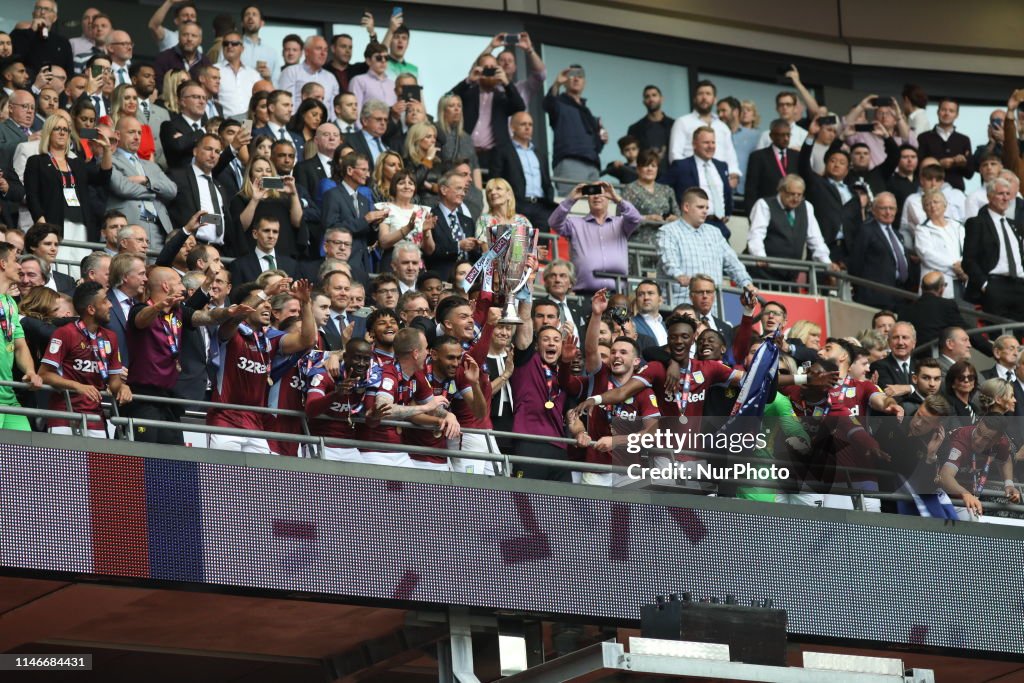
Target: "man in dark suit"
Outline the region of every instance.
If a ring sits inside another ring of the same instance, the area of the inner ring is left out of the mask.
[[[269,117],[268,125],[253,129],[252,133],[254,138],[263,135],[270,137],[274,140],[290,140],[297,149],[305,142],[300,135],[289,130],[286,127],[293,113],[293,97],[291,92],[284,90],[273,90],[268,97],[267,104]]]
[[[985,312],[1018,320],[1024,320],[1024,268],[1021,232],[1015,224],[1005,218],[1006,211],[1013,198],[1013,188],[1009,180],[999,177],[989,182],[987,186],[988,204],[977,216],[966,221],[962,266],[968,277],[965,297],[968,301],[980,304]]]
[[[351,279],[342,271],[333,271],[326,273],[320,289],[331,299],[330,310],[322,329],[328,345],[331,350],[339,350],[343,349],[342,334],[346,326],[353,321],[347,310],[348,304],[349,290],[351,286]]]
[[[889,339],[890,354],[884,358],[874,362],[871,366],[871,371],[878,373],[877,385],[889,395],[899,400],[904,396],[911,394],[913,390],[912,378],[913,370],[912,352],[916,346],[916,331],[913,325],[907,321],[901,320],[895,324],[890,332]]]
[[[586,322],[590,314],[591,302],[590,297],[573,297],[572,293],[576,282],[576,271],[573,263],[563,259],[557,259],[550,262],[543,270],[542,279],[547,300],[558,309],[558,318],[561,323],[569,323],[578,339],[584,339]],[[614,308],[614,304],[610,301],[609,306]]]
[[[25,60],[25,65],[35,74],[43,64],[59,64],[69,74],[74,73],[74,54],[69,40],[58,32],[57,3],[53,0],[37,0],[29,27],[12,30],[10,34],[14,54],[22,56]]]
[[[771,122],[769,134],[771,145],[767,148],[756,150],[750,154],[748,162],[744,196],[745,204],[749,208],[759,199],[773,196],[777,191],[779,181],[790,172],[792,165],[791,152],[788,148],[790,143],[791,129],[789,122],[783,119],[777,119]]]
[[[17,227],[20,204],[25,195],[24,186],[13,168],[0,166],[0,223],[8,227]]]
[[[734,329],[732,325],[723,319],[713,315],[711,312],[716,301],[717,287],[714,281],[709,275],[697,273],[692,275],[688,286],[690,299],[694,309],[694,313],[698,320],[705,323],[708,327],[721,333],[725,339],[728,349],[732,348],[734,336]],[[740,363],[743,359],[737,359]]]
[[[699,187],[707,193],[709,198],[708,214],[704,222],[717,226],[728,241],[731,233],[726,224],[733,211],[732,187],[729,181],[727,164],[714,158],[717,145],[714,129],[709,126],[702,126],[693,131],[693,155],[670,163],[665,182],[673,187],[681,207],[684,192],[689,188]]]
[[[341,135],[337,126],[333,123],[325,122],[318,127],[314,138],[317,154],[313,157],[300,162],[295,167],[293,172],[297,185],[305,189],[310,196],[316,196],[320,181],[331,177],[331,166],[335,152],[341,143]]]
[[[949,98],[943,98],[939,100],[938,116],[939,122],[933,130],[922,133],[918,136],[918,153],[920,158],[935,157],[946,171],[946,181],[955,188],[963,191],[965,187],[964,181],[974,175],[973,160],[972,162],[973,150],[969,137],[957,132],[954,125],[959,113],[959,103]]]
[[[547,155],[533,144],[533,120],[531,115],[526,111],[513,114],[511,121],[512,137],[510,141],[496,146],[491,157],[490,174],[492,178],[504,178],[512,188],[515,199],[517,212],[527,217],[536,229],[545,229],[552,211],[556,207],[549,169]]]
[[[277,219],[267,216],[263,216],[253,223],[251,234],[256,243],[254,251],[236,258],[230,265],[233,283],[241,284],[255,281],[260,274],[268,270],[282,270],[295,279],[298,275],[298,264],[294,259],[283,253],[278,253],[275,248],[278,241],[281,227]]]
[[[480,255],[479,241],[473,236],[475,232],[472,219],[461,210],[468,182],[463,176],[448,171],[439,181],[441,200],[431,211],[438,219],[433,232],[436,247],[434,253],[424,257],[427,268],[437,272],[443,280],[448,280],[457,260],[468,258],[474,262]]]
[[[864,223],[850,249],[849,264],[849,274],[891,287],[902,288],[908,279],[909,263],[906,251],[894,224],[896,220],[896,199],[890,192],[882,192],[876,196],[872,206],[872,219]],[[865,305],[889,309],[895,308],[903,299],[897,295],[863,286],[856,286],[854,300]]]
[[[201,65],[196,71],[196,78],[203,88],[207,97],[205,113],[208,118],[224,118],[224,111],[223,107],[217,100],[220,93],[220,84],[221,80],[220,67],[213,65]]]
[[[339,170],[343,179],[340,185],[324,194],[321,224],[324,230],[336,227],[345,227],[351,232],[353,240],[350,263],[357,264],[366,272],[371,271],[368,255],[368,245],[376,239],[376,226],[387,214],[382,210],[375,210],[369,200],[357,190],[365,184],[370,175],[367,157],[357,153],[350,153],[341,158]],[[317,245],[322,244],[323,234],[311,235],[311,243]]]
[[[7,168],[12,166],[14,151],[18,144],[26,141],[30,133],[34,115],[35,100],[30,91],[22,90],[16,90],[10,97],[9,107],[10,115],[0,126],[0,166]]]
[[[896,309],[900,322],[910,322],[917,332],[917,345],[924,345],[939,338],[943,330],[954,328],[971,329],[962,316],[955,300],[944,298],[943,294],[946,284],[944,275],[939,272],[930,272],[923,276],[921,284],[921,297],[914,301],[906,301]],[[987,355],[992,355],[992,348],[990,343],[980,335],[976,335],[973,340],[975,348]]]
[[[369,170],[372,171],[377,160],[383,153],[389,149],[384,139],[387,129],[390,114],[390,110],[387,104],[379,100],[369,100],[363,104],[360,117],[362,129],[344,137],[344,144],[352,147],[355,152],[364,156],[368,162]]]
[[[993,343],[993,354],[997,365],[981,372],[981,381],[997,378],[1012,382],[1016,382],[1015,370],[1020,356],[1021,347],[1016,337],[1011,334],[1006,334],[998,337]]]
[[[481,99],[485,97],[490,100],[489,108],[491,119],[489,123],[493,146],[485,150],[478,148],[477,153],[481,169],[489,169],[490,165],[491,150],[509,141],[508,120],[515,113],[525,111],[526,105],[517,88],[509,82],[507,75],[491,54],[481,54],[467,79],[462,80],[452,88],[451,92],[461,98],[463,105],[463,127],[468,132],[472,132],[476,127],[481,111]]]
[[[112,305],[110,319],[106,326],[116,334],[123,364],[128,367],[130,359],[126,333],[128,314],[132,306],[144,297],[144,288],[147,280],[145,256],[138,254],[124,253],[116,256],[111,260],[109,272],[109,288],[107,296]]]
[[[161,126],[159,136],[169,170],[184,168],[188,166],[195,146],[201,136],[206,132],[205,127],[208,120],[205,113],[206,103],[206,93],[203,87],[194,81],[185,81],[178,89],[180,113],[175,114]]]
[[[809,134],[798,155],[798,172],[806,184],[806,199],[813,207],[823,238],[828,246],[832,263],[847,263],[848,248],[861,223],[861,209],[859,197],[845,183],[851,164],[849,154],[840,148],[838,141],[825,154],[825,176],[816,174],[811,167],[811,153],[820,127],[815,119],[810,125]]]
[[[245,239],[236,228],[227,209],[230,198],[224,187],[214,180],[212,173],[221,154],[221,142],[218,136],[204,133],[198,140],[193,151],[193,161],[185,167],[168,170],[168,175],[178,188],[177,199],[168,206],[168,212],[173,226],[185,226],[198,211],[222,216],[222,226],[208,221],[200,224],[196,233],[197,240],[223,246],[234,257],[247,251]],[[200,192],[200,183],[204,184],[204,190]]]

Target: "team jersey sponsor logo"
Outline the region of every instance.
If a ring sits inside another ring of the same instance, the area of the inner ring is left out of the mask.
[[[57,338],[52,338],[49,345],[49,353],[54,354],[58,352],[62,345],[62,341]]]
[[[243,357],[239,357],[236,367],[245,372],[255,374],[267,374],[268,370],[267,364]]]

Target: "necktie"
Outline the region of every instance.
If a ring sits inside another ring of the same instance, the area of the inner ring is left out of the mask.
[[[123,67],[118,68],[118,84],[124,84],[129,82],[127,70]]]
[[[784,173],[784,174],[788,172],[788,161],[786,151],[785,149],[780,149],[779,154],[780,166]]]
[[[379,153],[383,153],[385,150],[380,139],[381,138],[374,138],[378,152]]]
[[[346,134],[350,134],[355,132],[355,131],[354,127],[350,124],[348,124],[345,129],[344,132]]]
[[[701,315],[700,317],[700,321],[706,325],[709,325],[709,319],[707,315]]]
[[[795,214],[793,210],[789,209],[786,213],[788,221],[791,227],[795,226]]]
[[[150,217],[155,223],[156,215],[156,208],[152,202],[148,200],[144,200],[141,203],[143,209]],[[137,156],[131,154],[130,159],[137,174],[140,175],[145,176],[146,174],[141,165]]]
[[[31,129],[28,127],[22,127],[22,130],[26,137],[30,136],[31,134]]]
[[[709,160],[704,160],[705,175],[709,190],[708,194],[710,199],[709,214],[720,218],[724,213],[720,196],[721,189],[716,171]]]
[[[290,140],[289,139],[286,129],[283,127],[279,129],[279,140],[286,141]]]
[[[334,319],[338,330],[339,338],[343,335],[344,330],[347,325],[345,314],[336,315]]]
[[[450,214],[450,222],[451,236],[453,241],[456,245],[459,252],[459,257],[462,258],[466,255],[458,245],[465,237],[456,210]]]
[[[910,375],[909,368],[909,364],[905,361],[900,363],[901,370],[903,375],[903,379],[904,383],[909,383]]]
[[[221,209],[218,190],[211,176],[205,174],[202,176],[207,182],[211,197],[211,201],[214,209],[213,213],[217,214],[221,214]],[[223,221],[222,219],[216,227],[216,237],[223,237]]]
[[[149,102],[145,100],[140,100],[140,106],[142,110],[146,123],[148,123],[150,119],[150,115]]]
[[[567,304],[563,301],[558,303],[559,315],[559,322],[566,322],[570,320],[570,315],[567,309]]]
[[[199,123],[193,123],[192,126],[194,132],[200,132],[200,127]]]
[[[266,261],[268,266],[268,270],[276,270],[276,260],[273,254],[267,254],[261,258]]]
[[[91,98],[95,106],[97,119],[106,114],[102,107],[102,101],[100,95],[93,95]]]
[[[1019,277],[1019,272],[1018,265],[1014,257],[1008,225],[1005,218],[1001,218],[1002,231],[1003,235],[1004,246],[1007,256],[1008,268],[1008,272],[1011,277]]]
[[[908,270],[908,266],[901,242],[900,241],[893,230],[891,225],[883,225],[883,230],[885,233],[892,249],[896,260],[897,270],[897,282],[902,283],[906,281]]]

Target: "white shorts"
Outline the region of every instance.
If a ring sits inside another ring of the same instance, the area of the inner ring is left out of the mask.
[[[47,428],[50,434],[61,435],[75,436],[72,427],[68,426],[56,426]],[[90,438],[94,438],[105,439],[110,438],[107,432],[101,429],[88,429],[86,435]]]
[[[403,467],[415,467],[414,461],[412,461],[408,454],[403,452],[377,452],[363,451],[361,454],[363,463],[367,464]]]
[[[438,463],[426,461],[417,460],[410,458],[410,462],[412,463],[412,467],[419,469],[437,471],[445,471],[447,472],[451,471],[451,466],[450,462],[446,461],[442,463]]]
[[[323,459],[328,460],[363,463],[364,461],[362,455],[358,449],[341,447],[334,447],[326,446],[323,452]]]
[[[451,469],[456,472],[472,474],[482,474],[491,476],[495,474],[493,461],[465,458],[451,458]],[[484,435],[463,433],[461,437],[461,445],[458,439],[448,440],[448,450],[459,450],[475,452],[495,452],[490,449],[488,438]]]
[[[252,453],[269,454],[273,454],[265,438],[223,435],[219,434],[208,434],[208,448],[218,450]]]

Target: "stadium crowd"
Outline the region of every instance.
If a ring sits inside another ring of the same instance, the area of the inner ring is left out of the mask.
[[[1024,435],[1015,417],[1024,413],[1024,358],[1014,335],[973,339],[997,364],[983,375],[970,363],[972,342],[957,304],[968,302],[999,318],[1024,319],[1024,201],[1021,197],[1020,91],[991,115],[987,142],[976,146],[956,128],[958,102],[942,98],[932,126],[922,88],[908,84],[898,99],[869,95],[843,116],[819,105],[793,66],[766,127],[752,102],[719,94],[710,80],[695,84],[691,111],[671,119],[656,84],[641,89],[645,114],[616,141],[624,159],[602,167],[599,155],[611,136],[584,97],[588,76],[582,65],[559,65],[552,78],[527,33],[496,35],[462,74],[454,74],[433,110],[414,63],[415,37],[396,10],[382,38],[369,11],[362,18],[369,42],[360,60],[353,55],[353,36],[288,36],[280,47],[262,42],[260,7],[214,18],[214,40],[205,39],[191,0],[165,0],[150,20],[151,36],[132,36],[96,8],[84,12],[80,37],[61,36],[55,0],[36,0],[31,17],[0,36],[0,211],[6,232],[0,247],[0,378],[69,391],[72,411],[96,416],[88,435],[106,437],[100,393],[108,391],[128,416],[180,423],[184,409],[152,398],[212,401],[206,423],[250,433],[210,435],[210,448],[296,456],[298,444],[264,439],[258,432],[297,433],[296,417],[252,412],[245,405],[306,412],[313,435],[383,444],[380,449],[327,447],[327,459],[493,474],[492,461],[403,452],[403,445],[617,464],[629,434],[661,428],[708,433],[722,428],[764,344],[779,349],[779,365],[762,397],[767,446],[750,457],[796,463],[796,488],[723,487],[720,492],[762,500],[852,508],[853,498],[829,492],[839,479],[862,491],[898,490],[900,513],[978,519],[990,476],[1015,503]],[[855,300],[878,309],[872,328],[856,338],[824,338],[817,322],[788,319],[784,304],[763,297],[753,281],[794,279],[770,258],[805,259],[822,263],[822,282],[838,271],[922,296],[911,302],[883,288],[855,287]],[[568,239],[569,259],[552,259],[543,245],[529,256],[529,284],[513,297],[522,324],[503,323],[506,304],[486,265],[501,249],[508,227]],[[630,249],[656,249],[659,275],[621,292],[607,273],[627,274]],[[516,475],[610,486],[624,484],[621,476],[523,464]],[[19,392],[0,386],[0,404],[67,410],[63,391]],[[729,242],[730,220],[742,206],[750,219],[746,253],[761,260],[748,271]],[[743,317],[727,321],[716,294],[730,281],[743,289]],[[550,156],[536,145],[529,103],[539,101],[553,132]],[[135,441],[183,444],[182,429],[135,427]],[[563,438],[549,443],[486,436],[473,428]],[[1,414],[3,429],[40,428],[23,415]],[[69,435],[77,422],[51,417],[41,428]],[[150,62],[134,58],[135,39],[149,43]],[[984,185],[966,195],[964,180],[978,173]],[[937,339],[938,357],[913,350]],[[391,426],[405,420],[425,429]]]

